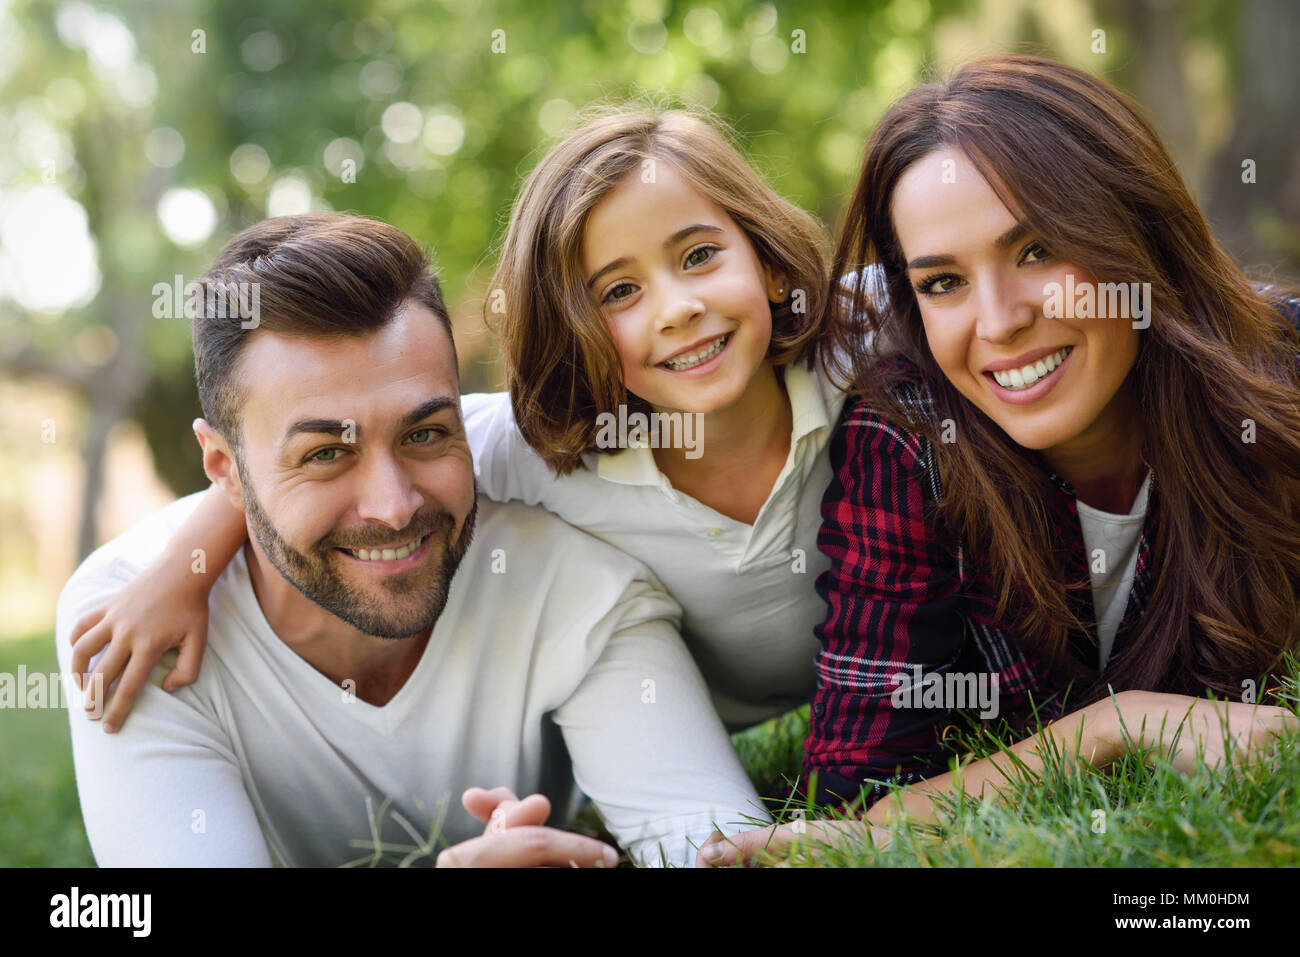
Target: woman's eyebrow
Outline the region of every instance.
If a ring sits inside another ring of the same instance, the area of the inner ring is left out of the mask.
[[[922,256],[910,261],[907,265],[908,270],[931,268],[938,266],[946,266],[955,264],[955,258],[948,254]],[[1018,222],[995,240],[995,245],[999,248],[1006,248],[1016,243],[1029,234],[1029,230],[1025,224]]]
[[[721,227],[707,224],[692,224],[677,231],[664,241],[663,248],[668,249],[697,232],[723,233],[724,231]],[[590,277],[586,284],[588,290],[604,275],[629,263],[630,259],[624,257],[615,260],[603,267]]]

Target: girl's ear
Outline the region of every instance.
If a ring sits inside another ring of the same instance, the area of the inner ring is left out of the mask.
[[[784,273],[773,269],[764,263],[764,274],[766,282],[766,288],[768,299],[774,303],[783,303],[790,295],[789,283]]]

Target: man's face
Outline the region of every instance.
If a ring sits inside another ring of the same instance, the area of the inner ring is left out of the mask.
[[[452,577],[471,540],[476,509],[472,459],[460,418],[458,380],[450,341],[437,318],[423,305],[411,301],[380,331],[365,337],[318,338],[258,332],[243,351],[237,372],[246,389],[238,466],[246,512],[257,546],[274,567],[304,596],[364,633],[389,639],[417,635],[431,628],[444,606]]]

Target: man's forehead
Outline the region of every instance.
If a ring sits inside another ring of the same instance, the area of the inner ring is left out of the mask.
[[[308,418],[361,423],[365,418],[380,426],[386,419],[402,417],[433,398],[458,396],[458,382],[451,342],[440,322],[427,307],[405,309],[381,328],[364,336],[308,336],[255,329],[235,372],[246,395],[243,407],[244,431],[279,440],[292,423]]]

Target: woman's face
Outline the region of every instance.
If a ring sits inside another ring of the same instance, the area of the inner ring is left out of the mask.
[[[1097,291],[1095,278],[1078,267],[1056,259],[1040,238],[1026,231],[960,149],[940,148],[917,160],[900,178],[892,198],[891,215],[919,306],[929,346],[937,362],[954,387],[1023,447],[1044,451],[1118,440],[1117,430],[1132,429],[1130,398],[1120,389],[1138,354],[1138,334],[1128,316],[1076,318],[1074,306],[1088,283]],[[1061,293],[1053,303],[1052,284],[1058,282]]]
[[[657,162],[652,182],[645,181],[639,168],[629,174],[593,208],[584,230],[581,264],[590,295],[605,318],[621,360],[626,388],[656,408],[710,413],[733,405],[745,394],[766,358],[771,336],[771,303],[782,300],[782,279],[773,276],[759,258],[747,235],[725,210],[696,190],[670,163]]]

